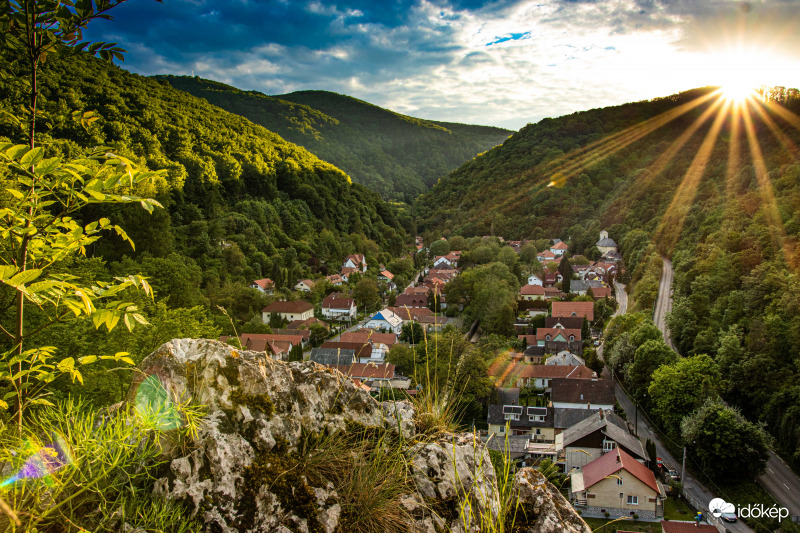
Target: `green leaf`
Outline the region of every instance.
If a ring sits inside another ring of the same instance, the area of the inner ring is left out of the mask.
[[[11,286],[18,287],[39,277],[42,273],[42,269],[30,269],[25,271],[24,271],[17,274],[10,279],[5,282]]]
[[[78,359],[79,364],[84,365],[90,364],[93,363],[99,359],[96,355],[87,355],[89,356],[85,356]]]
[[[38,163],[43,159],[44,155],[44,149],[41,147],[35,147],[24,154],[19,161],[19,164],[24,167],[28,167],[34,165]]]
[[[6,191],[16,198],[21,200],[24,199],[24,194],[17,190],[16,189],[6,188]]]
[[[52,157],[54,158],[49,158],[42,161],[34,168],[34,173],[40,176],[44,176],[50,173],[58,167],[61,161],[60,157]]]
[[[13,160],[17,159],[23,154],[28,151],[29,147],[28,145],[23,145],[15,145],[5,151],[5,154]]]

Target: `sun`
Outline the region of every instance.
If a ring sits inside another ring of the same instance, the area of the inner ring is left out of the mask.
[[[732,102],[740,104],[752,97],[755,93],[756,86],[748,80],[738,79],[740,80],[732,80],[724,83],[721,87],[723,97]]]

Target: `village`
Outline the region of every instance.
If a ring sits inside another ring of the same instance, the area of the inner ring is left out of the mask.
[[[697,514],[677,497],[682,475],[655,455],[655,445],[638,438],[638,413],[626,413],[616,400],[615,385],[597,355],[602,353],[602,327],[616,313],[625,313],[627,295],[618,280],[625,270],[617,243],[603,230],[595,243],[594,260],[571,254],[567,243],[559,239],[540,240],[532,261],[532,242],[483,237],[477,247],[490,244],[500,257],[529,255],[529,264],[519,267],[515,258],[512,263],[521,282],[514,301],[513,335],[507,338],[510,349],[501,350],[488,366],[487,376],[495,389],[483,409],[485,420],[472,420],[472,428],[491,449],[508,455],[518,466],[533,465],[554,470],[562,492],[585,519],[623,519],[662,523],[664,533],[685,531],[682,526],[709,528],[714,526],[696,523]],[[348,255],[338,273],[315,279],[303,279],[261,311],[263,323],[272,325],[271,334],[241,334],[241,346],[283,360],[309,360],[342,373],[361,388],[382,399],[415,396],[428,385],[418,375],[403,375],[391,356],[405,346],[415,347],[444,331],[458,331],[473,344],[484,334],[481,323],[468,321],[464,312],[467,298],[452,300],[454,281],[475,267],[475,241],[471,252],[448,249],[435,242],[428,246],[417,236],[414,255],[420,268],[398,288],[395,275],[383,265],[370,265],[363,254]],[[373,307],[358,305],[352,281],[373,278],[380,294]],[[269,295],[277,293],[271,279],[253,280],[251,287]],[[326,284],[326,293],[317,306],[305,298],[319,284]],[[236,339],[221,338],[231,344]]]

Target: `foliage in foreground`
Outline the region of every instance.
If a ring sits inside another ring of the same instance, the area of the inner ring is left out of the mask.
[[[24,423],[21,434],[16,426],[3,426],[0,430],[0,464],[4,465],[0,496],[12,510],[0,516],[0,531],[32,532],[37,531],[63,532],[84,529],[97,532],[119,532],[125,522],[148,531],[174,532],[197,531],[199,527],[180,505],[160,500],[152,495],[152,479],[161,464],[162,446],[181,445],[190,434],[197,429],[196,408],[168,413],[160,406],[145,404],[113,413],[89,408],[78,402],[68,401],[41,410]],[[175,416],[180,422],[180,429],[164,423],[167,416]]]

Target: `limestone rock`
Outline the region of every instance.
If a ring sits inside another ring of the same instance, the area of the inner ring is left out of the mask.
[[[520,527],[518,531],[528,533],[591,533],[591,529],[575,511],[571,505],[555,487],[549,483],[543,474],[532,468],[524,468],[516,473],[514,480],[514,493],[518,500],[519,505],[516,516],[515,527]]]
[[[407,494],[396,495],[400,516],[408,517],[408,531],[431,533],[446,531],[469,533],[493,530],[488,526],[501,512],[494,470],[486,447],[471,434],[448,435],[430,442],[416,440],[413,405],[408,402],[378,402],[338,372],[310,362],[284,362],[272,360],[263,353],[239,350],[217,341],[183,339],[165,343],[143,361],[126,400],[170,429],[185,423],[174,405],[190,398],[206,406],[207,413],[195,439],[181,442],[165,439],[164,455],[167,461],[155,483],[155,492],[186,503],[208,532],[245,533],[292,531],[339,533],[348,530],[350,521],[361,512],[357,500],[347,500],[345,486],[330,466],[359,453],[347,447],[316,468],[328,468],[326,476],[319,475],[303,461],[310,460],[309,450],[323,441],[308,436],[348,434],[387,435],[371,441],[373,446],[402,446],[400,459],[412,479]],[[564,498],[535,471],[525,468],[515,479],[517,493],[526,512],[526,531],[589,532]]]

